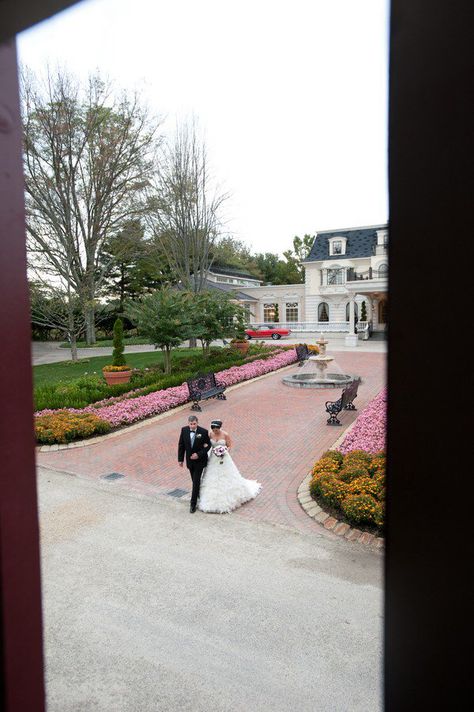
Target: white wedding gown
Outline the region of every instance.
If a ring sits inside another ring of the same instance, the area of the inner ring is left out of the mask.
[[[205,512],[227,513],[235,509],[244,503],[256,497],[261,489],[261,483],[243,478],[228,451],[224,456],[221,465],[220,458],[211,451],[209,455],[207,466],[203,474],[200,489],[198,504],[198,509]],[[210,439],[213,448],[219,445],[225,445],[225,439],[217,440]]]

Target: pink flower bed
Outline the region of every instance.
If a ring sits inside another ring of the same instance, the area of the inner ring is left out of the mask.
[[[385,449],[386,445],[386,405],[387,391],[385,387],[370,403],[362,412],[358,417],[353,428],[347,435],[338,449],[344,454],[352,450],[361,449],[370,453],[374,453]]]
[[[186,382],[180,386],[165,389],[134,398],[126,397],[106,399],[81,409],[66,409],[71,412],[78,413],[94,413],[113,427],[132,423],[166,411],[183,404],[189,400],[189,392]],[[297,359],[295,349],[290,349],[264,361],[260,359],[244,365],[232,367],[216,373],[216,379],[219,384],[228,386],[260,376],[294,363]],[[44,410],[35,414],[35,416],[53,414],[55,410]]]

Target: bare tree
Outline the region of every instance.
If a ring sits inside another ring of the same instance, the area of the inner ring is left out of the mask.
[[[168,260],[171,271],[175,273],[185,289],[195,293],[202,292],[211,261],[211,249],[219,233],[221,226],[221,208],[228,194],[219,194],[213,186],[209,172],[205,144],[199,137],[194,119],[177,126],[174,136],[163,144],[160,160],[148,205],[149,210],[147,218],[155,240]]]
[[[153,170],[157,123],[151,125],[146,110],[140,105],[137,95],[130,98],[124,94],[118,98],[112,94],[112,88],[97,75],[90,77],[85,88],[64,71],[58,70],[54,76],[50,74],[42,85],[28,70],[22,74],[22,98],[24,129],[24,155],[28,243],[30,263],[54,280],[61,280],[80,300],[85,314],[87,343],[95,343],[95,297],[108,269],[108,262],[101,259],[102,247],[108,235],[119,230],[126,221],[140,214],[143,208],[143,194]]]

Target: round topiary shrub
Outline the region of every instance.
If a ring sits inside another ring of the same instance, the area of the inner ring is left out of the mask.
[[[43,444],[67,443],[79,439],[89,437],[96,434],[104,434],[110,431],[111,427],[109,423],[103,420],[96,415],[91,413],[74,413],[67,410],[59,410],[50,415],[44,415],[36,417],[35,422],[35,433],[37,442]]]

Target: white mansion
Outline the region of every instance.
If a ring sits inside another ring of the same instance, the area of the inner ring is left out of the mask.
[[[373,226],[333,230],[317,233],[311,251],[304,261],[305,283],[289,285],[264,285],[252,276],[232,269],[211,268],[208,278],[210,287],[236,292],[236,297],[248,312],[250,324],[275,323],[287,326],[294,332],[332,332],[346,335],[346,343],[355,343],[361,334],[367,336],[372,332],[384,331],[386,326],[388,267],[388,225]]]

